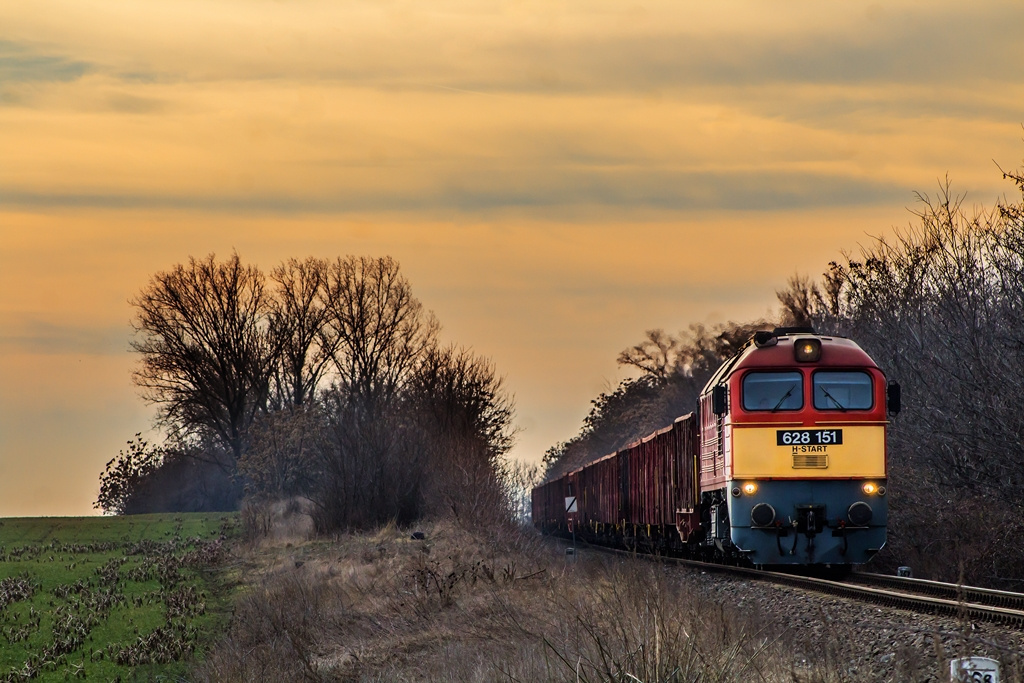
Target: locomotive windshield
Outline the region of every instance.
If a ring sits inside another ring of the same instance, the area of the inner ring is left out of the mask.
[[[800,410],[803,406],[803,375],[796,370],[786,372],[751,372],[744,377],[742,384],[742,403],[745,410],[758,411]]]
[[[871,377],[868,373],[859,371],[819,371],[813,374],[813,399],[814,407],[819,410],[835,410],[844,411],[850,409],[871,409],[873,402]]]

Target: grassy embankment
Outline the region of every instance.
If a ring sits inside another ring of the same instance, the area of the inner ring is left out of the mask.
[[[0,681],[89,679],[93,680],[172,679],[188,670],[191,654],[210,645],[214,636],[228,623],[232,598],[225,587],[223,573],[214,571],[223,554],[222,541],[235,532],[237,515],[209,513],[80,518],[14,518],[0,520]]]
[[[700,594],[697,577],[652,564],[590,554],[578,562],[566,558],[562,548],[528,530],[468,527],[447,520],[423,524],[424,540],[411,539],[411,531],[388,526],[370,533],[316,539],[296,516],[279,515],[261,525],[263,533],[238,548],[248,588],[240,594],[231,628],[193,673],[198,682],[299,681],[641,681],[792,682],[785,652],[750,611],[729,609]]]

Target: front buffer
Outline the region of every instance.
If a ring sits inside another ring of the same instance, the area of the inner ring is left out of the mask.
[[[861,564],[872,558],[886,543],[887,505],[884,480],[770,480],[730,482],[728,500],[731,540],[737,551],[754,565],[826,565]]]

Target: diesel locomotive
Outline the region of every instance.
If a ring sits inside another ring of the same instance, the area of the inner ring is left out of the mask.
[[[809,328],[779,328],[758,333],[734,356],[721,365],[701,392],[696,411],[620,450],[532,490],[533,523],[545,533],[577,535],[591,542],[670,554],[763,566],[782,565],[842,566],[865,563],[885,545],[888,514],[886,432],[889,416],[900,411],[900,390],[853,340],[818,334]]]

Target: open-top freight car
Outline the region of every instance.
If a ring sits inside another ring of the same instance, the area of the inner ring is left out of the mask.
[[[696,412],[679,418],[672,425],[533,490],[534,525],[547,533],[576,534],[592,542],[691,556],[741,560],[757,565],[844,565],[864,563],[884,546],[886,535],[886,414],[899,412],[899,386],[889,382],[868,355],[849,339],[818,335],[808,328],[782,328],[760,333],[717,370],[702,392]]]
[[[671,425],[595,462],[535,488],[533,492],[533,517],[535,525],[547,533],[578,533],[592,541],[610,545],[640,546],[650,549],[669,547],[683,549],[678,529],[699,529],[699,496],[697,464],[697,422],[693,413],[679,418]]]

